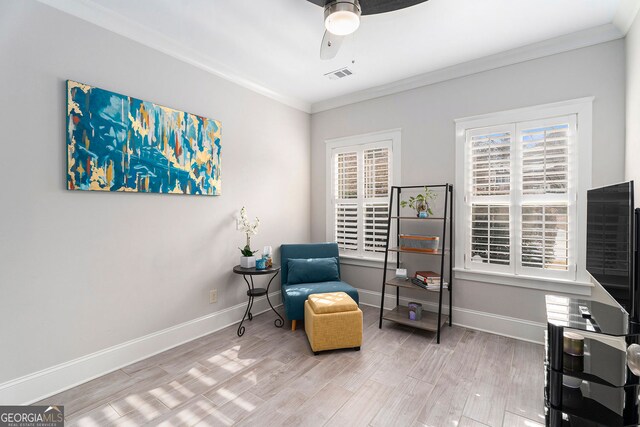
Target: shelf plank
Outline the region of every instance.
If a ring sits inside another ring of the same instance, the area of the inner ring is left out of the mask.
[[[615,411],[610,408],[611,402],[616,402],[620,401],[620,394],[623,393],[620,388],[612,387],[606,387],[601,385],[596,388],[597,392],[593,392],[593,383],[591,393],[595,394],[595,397],[589,397],[582,395],[586,391],[584,386],[581,386],[580,390],[563,387],[562,402],[560,410],[568,415],[577,417],[588,422],[579,423],[570,425],[592,425],[615,426],[637,425],[636,422],[630,423],[624,419],[624,414],[622,409]]]
[[[423,255],[442,255],[443,251],[439,250],[435,252],[425,252],[414,250],[401,249],[398,247],[393,247],[388,249],[389,251],[403,253],[409,253]],[[446,254],[450,252],[448,249],[443,252]]]
[[[421,221],[436,220],[445,220],[445,218],[443,217],[430,217],[424,218],[408,216],[391,216],[392,219],[409,220],[417,220]]]
[[[392,189],[421,189],[425,187],[432,188],[446,188],[448,185],[452,190],[453,188],[453,184],[446,183],[444,184],[435,184],[419,185],[397,186],[392,186]]]
[[[640,385],[640,378],[632,373],[628,372],[626,368],[626,351],[621,350],[600,340],[591,338],[584,338],[584,353],[581,371],[571,370],[569,365],[573,357],[564,354],[563,362],[564,368],[562,372],[565,375],[600,384],[610,387],[623,387]],[[610,366],[606,369],[602,369],[603,366]]]
[[[410,278],[407,280],[403,279],[399,279],[394,277],[388,279],[385,283],[386,285],[404,288],[413,289],[437,293],[441,291],[438,289],[425,289],[412,283]],[[446,283],[442,286],[446,290],[448,290],[448,285]]]
[[[404,306],[398,306],[394,309],[389,311],[385,311],[383,315],[383,319],[391,321],[419,329],[437,332],[438,327],[437,320],[437,313],[423,310],[421,320],[409,320],[408,308]],[[444,326],[449,317],[443,314],[441,317],[441,326]]]

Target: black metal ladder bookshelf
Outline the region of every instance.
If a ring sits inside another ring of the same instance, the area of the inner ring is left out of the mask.
[[[453,230],[453,214],[454,200],[453,185],[447,184],[408,186],[392,186],[389,204],[385,249],[385,253],[380,310],[379,328],[382,328],[383,320],[387,320],[420,329],[437,332],[437,341],[439,345],[441,327],[447,322],[452,325],[453,256],[454,249]],[[427,290],[415,285],[409,280],[388,277],[389,252],[396,252],[396,268],[400,267],[402,253],[417,254],[423,256],[440,256],[440,285],[438,290]],[[436,252],[419,252],[414,250],[402,249],[400,245],[401,222],[405,220],[410,221],[443,221],[441,246]],[[443,217],[430,216],[425,218],[401,216],[400,207],[400,198],[403,190],[419,189],[426,187],[432,189],[439,188],[444,189],[445,203]],[[437,313],[423,310],[421,320],[409,320],[408,308],[400,304],[400,288],[419,290],[426,292],[435,292],[439,293]],[[385,311],[384,305],[387,286],[396,287],[396,305],[394,309]],[[448,316],[442,314],[443,298],[444,290],[448,291],[449,303],[449,311]],[[399,247],[389,247],[392,228],[392,221],[396,221],[396,241]],[[448,255],[448,281],[445,287],[445,264]],[[396,215],[391,214],[394,210],[394,201]]]

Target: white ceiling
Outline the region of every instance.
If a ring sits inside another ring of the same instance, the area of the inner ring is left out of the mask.
[[[323,32],[323,9],[304,0],[41,0],[41,1],[180,58],[308,112],[312,104],[375,87],[561,36],[608,25],[610,34],[615,22],[619,28],[614,30],[619,38],[628,30],[629,10],[637,11],[637,0],[431,0],[413,7],[385,14],[363,17],[359,30],[344,45],[336,58],[329,61],[319,60],[319,47]],[[342,80],[330,80],[323,74],[348,65],[355,74]]]

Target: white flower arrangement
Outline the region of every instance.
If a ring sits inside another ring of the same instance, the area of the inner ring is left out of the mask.
[[[241,231],[246,234],[246,245],[243,249],[239,248],[243,256],[249,257],[253,255],[257,251],[251,251],[250,244],[250,237],[257,234],[260,223],[260,221],[258,217],[255,218],[255,222],[250,222],[247,215],[246,208],[242,207],[240,211],[240,216],[239,223]]]

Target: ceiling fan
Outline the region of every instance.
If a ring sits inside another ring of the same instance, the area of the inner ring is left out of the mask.
[[[320,52],[321,59],[326,60],[334,58],[339,50],[345,37],[355,32],[358,28],[360,24],[360,16],[379,14],[410,7],[428,0],[307,0],[310,2],[324,8],[324,20],[326,29],[323,37]]]

